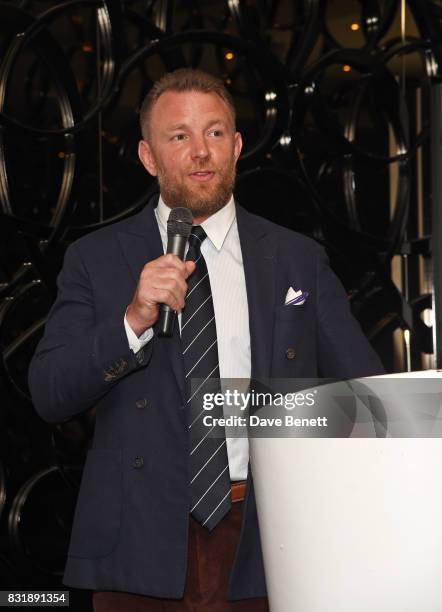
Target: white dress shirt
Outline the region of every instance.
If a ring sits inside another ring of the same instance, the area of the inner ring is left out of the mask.
[[[222,379],[250,379],[251,369],[250,340],[247,297],[241,249],[237,225],[235,205],[232,197],[224,207],[204,221],[201,225],[208,236],[202,243],[201,250],[207,265],[210,279],[217,330],[218,350],[220,375]],[[248,441],[247,437],[226,438],[231,481],[246,479],[249,454]],[[152,328],[147,329],[139,338],[131,328],[125,317],[124,322],[130,348],[137,353],[154,335]],[[160,197],[155,213],[165,253],[167,248],[167,222],[170,210]],[[181,329],[181,312],[178,317]]]

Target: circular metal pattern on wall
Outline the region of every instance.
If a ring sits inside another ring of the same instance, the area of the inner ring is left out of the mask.
[[[6,477],[3,464],[0,460],[0,520],[1,520],[6,500]]]
[[[75,495],[67,486],[58,469],[52,467],[35,474],[20,488],[13,501],[8,515],[8,529],[12,554],[17,563],[34,571],[50,575],[59,575],[63,572],[75,504]]]

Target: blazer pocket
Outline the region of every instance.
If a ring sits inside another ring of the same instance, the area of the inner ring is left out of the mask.
[[[306,304],[296,306],[290,305],[291,306],[281,305],[276,307],[276,318],[282,320],[295,322],[297,321],[301,321],[307,311],[308,308]]]
[[[73,522],[73,526],[68,555],[85,558],[98,558],[110,554],[117,544],[121,525],[122,499],[122,455],[120,450],[109,450],[91,449],[88,453],[83,473]]]

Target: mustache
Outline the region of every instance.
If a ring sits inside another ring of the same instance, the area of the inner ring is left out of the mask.
[[[191,174],[199,172],[208,172],[215,173],[218,171],[214,169],[209,167],[205,167],[207,168],[199,168],[191,169],[186,173],[190,175]]]
[[[220,168],[214,167],[209,163],[205,161],[202,161],[193,166],[189,169],[186,171],[190,174],[194,172],[209,171],[213,172],[217,172],[220,171]]]

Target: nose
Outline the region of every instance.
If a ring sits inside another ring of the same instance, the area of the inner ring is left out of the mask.
[[[191,155],[193,159],[204,159],[208,158],[210,154],[208,146],[206,139],[204,135],[199,136],[195,135],[192,141]]]

